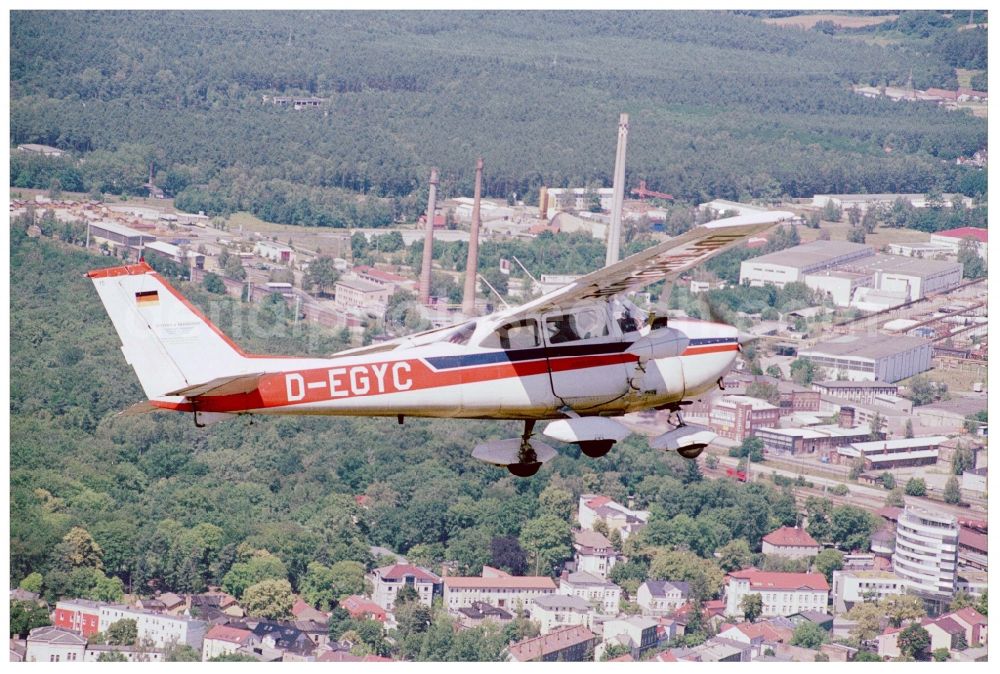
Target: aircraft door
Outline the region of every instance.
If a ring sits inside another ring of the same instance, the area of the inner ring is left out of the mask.
[[[542,324],[553,393],[558,399],[578,411],[623,399],[628,391],[628,358],[624,353],[625,344],[618,335],[617,326],[612,326],[606,305],[592,305],[576,309],[559,310],[543,316]]]

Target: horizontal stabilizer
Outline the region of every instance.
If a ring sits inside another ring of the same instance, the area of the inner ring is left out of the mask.
[[[254,373],[215,378],[210,381],[169,392],[167,396],[203,397],[224,396],[249,393],[257,389],[260,378],[263,373]]]
[[[152,412],[161,409],[148,401],[144,401],[135,404],[119,412],[114,416],[119,417],[125,417],[136,416]]]

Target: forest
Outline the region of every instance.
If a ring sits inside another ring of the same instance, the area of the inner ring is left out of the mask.
[[[519,480],[470,458],[471,447],[482,438],[508,437],[515,431],[513,422],[408,419],[402,427],[393,419],[241,417],[198,430],[187,415],[162,413],[123,418],[116,414],[142,398],[141,388],[120,353],[118,339],[84,271],[117,262],[45,237],[29,238],[17,222],[11,232],[11,584],[37,588],[49,601],[64,595],[115,601],[125,593],[194,592],[219,584],[253,607],[262,582],[300,593],[318,606],[335,609],[339,600],[364,588],[363,572],[389,560],[372,556],[370,545],[383,545],[417,564],[453,563],[453,573],[477,574],[485,563],[516,573],[556,574],[570,556],[573,513],[579,494],[599,492],[653,511],[649,526],[624,544],[630,562],[614,568],[613,579],[632,593],[645,578],[686,579],[696,584],[698,602],[719,595],[723,572],[753,562],[771,567],[779,562],[760,556],[761,536],[781,524],[795,524],[798,509],[789,489],[764,481],[748,484],[704,479],[696,463],[650,450],[643,438],[633,436],[602,459],[587,459],[569,445],[536,478]],[[248,350],[321,355],[342,347],[337,334],[311,334],[313,328],[267,306],[253,306],[207,293],[196,285],[178,280],[179,288]],[[431,627],[406,613],[414,634],[398,633],[391,644],[367,625],[345,622],[341,611],[330,632],[359,631],[370,636],[369,649],[417,659],[493,659],[511,638],[531,628],[521,623],[502,633],[481,634],[477,649],[451,635],[442,612],[435,613]],[[806,504],[811,531],[819,540],[864,549],[876,520],[862,510],[816,497]],[[260,611],[280,618],[290,606],[263,603]],[[245,325],[268,326],[270,330],[238,330]]]
[[[485,156],[484,191],[491,198],[535,200],[539,186],[610,185],[618,113],[631,113],[627,183],[634,186],[640,178],[686,202],[854,192],[985,192],[985,180],[969,180],[978,171],[952,161],[986,147],[986,121],[961,111],[857,96],[849,88],[856,83],[953,87],[956,67],[984,70],[985,30],[957,31],[960,21],[936,12],[903,12],[890,29],[905,38],[880,46],[840,35],[771,26],[752,16],[722,12],[13,12],[11,18],[11,142],[52,144],[71,153],[60,159],[12,154],[11,186],[49,188],[56,179],[63,189],[142,195],[152,161],[157,185],[183,209],[221,215],[244,209],[273,222],[324,226],[382,226],[417,217],[425,205],[428,168],[441,167],[441,196],[471,195],[475,156]],[[265,102],[265,95],[314,95],[326,99],[318,109],[295,110]]]

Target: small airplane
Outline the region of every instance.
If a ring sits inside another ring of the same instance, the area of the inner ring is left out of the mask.
[[[191,413],[197,426],[239,414],[297,414],[357,416],[421,417],[522,420],[525,429],[519,438],[486,442],[473,449],[474,458],[505,467],[516,476],[529,477],[558,453],[533,435],[536,421],[550,420],[542,435],[578,446],[586,456],[601,457],[631,432],[613,417],[648,409],[667,410],[671,430],[649,441],[653,448],[672,450],[692,460],[716,437],[708,428],[683,422],[682,407],[718,384],[734,362],[740,347],[738,329],[722,323],[651,316],[634,305],[626,296],[653,283],[674,278],[745,239],[793,216],[787,212],[769,212],[712,221],[519,306],[453,325],[341,352],[326,358],[246,354],[142,259],[136,264],[88,272],[123,344],[124,359],[133,367],[148,399],[121,414],[136,414],[160,409]]]

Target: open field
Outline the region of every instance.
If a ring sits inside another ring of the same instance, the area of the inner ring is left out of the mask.
[[[812,28],[818,22],[828,20],[845,28],[860,28],[895,20],[899,15],[864,16],[860,15],[826,14],[806,14],[797,16],[763,19],[764,23],[781,26],[799,27],[807,30]]]

